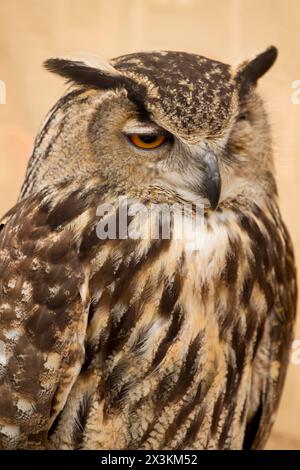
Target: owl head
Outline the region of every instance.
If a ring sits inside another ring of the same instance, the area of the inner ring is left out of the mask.
[[[76,60],[53,58],[46,61],[45,65],[47,69],[62,76],[71,83],[71,87],[50,112],[37,138],[22,192],[23,197],[42,188],[60,184],[76,186],[104,185],[108,193],[115,196],[124,195],[153,202],[180,201],[203,203],[208,210],[214,210],[231,199],[273,197],[276,191],[273,175],[273,165],[268,122],[262,101],[256,91],[258,79],[271,67],[277,56],[277,49],[271,46],[266,51],[235,67],[194,54],[179,52],[154,52],[136,53],[119,57],[107,62],[94,58]]]

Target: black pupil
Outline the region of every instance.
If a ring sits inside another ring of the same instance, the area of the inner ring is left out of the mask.
[[[139,136],[140,140],[146,144],[150,144],[153,143],[157,140],[158,136],[155,134],[142,134],[140,135]]]

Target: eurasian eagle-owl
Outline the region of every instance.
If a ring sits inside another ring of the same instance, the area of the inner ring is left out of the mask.
[[[180,52],[136,53],[119,57],[108,63],[97,60],[49,59],[45,67],[69,80],[72,85],[50,112],[36,140],[19,201],[0,222],[0,447],[5,448],[112,449],[217,449],[261,448],[268,437],[281,393],[286,372],[296,310],[296,282],[292,246],[278,209],[269,126],[262,101],[256,91],[257,80],[273,65],[277,51],[272,47],[236,68],[201,56]],[[197,251],[188,249],[187,240],[161,237],[100,239],[97,234],[99,204],[109,203],[116,207],[120,197],[145,205],[182,203],[203,204],[204,210]]]

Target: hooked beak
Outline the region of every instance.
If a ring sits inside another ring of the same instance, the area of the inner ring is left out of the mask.
[[[217,159],[215,155],[211,152],[207,152],[203,157],[204,167],[204,187],[205,195],[209,201],[212,209],[215,210],[217,207],[219,202],[221,190],[221,181],[219,169]]]

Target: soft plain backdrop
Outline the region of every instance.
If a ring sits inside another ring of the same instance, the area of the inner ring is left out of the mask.
[[[300,105],[293,104],[291,99],[293,82],[300,79],[300,0],[53,0],[0,0],[0,79],[6,84],[6,105],[0,105],[0,214],[4,213],[16,200],[34,137],[46,113],[63,91],[63,81],[43,70],[40,63],[52,56],[82,53],[95,53],[107,58],[134,51],[160,49],[182,50],[197,53],[229,63],[235,64],[273,44],[279,48],[280,53],[278,61],[272,70],[261,80],[260,89],[269,111],[273,128],[275,156],[282,212],[294,240],[298,265],[300,264],[300,218],[299,213],[300,185]],[[268,444],[269,448],[300,449],[300,365],[290,365],[288,377],[277,421]],[[300,339],[300,327],[295,337]]]

